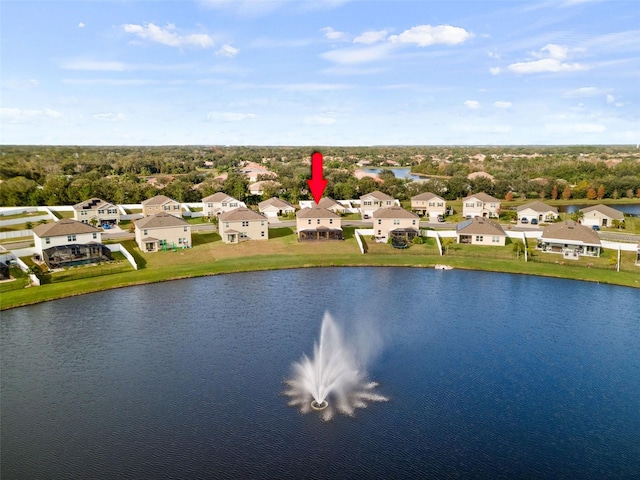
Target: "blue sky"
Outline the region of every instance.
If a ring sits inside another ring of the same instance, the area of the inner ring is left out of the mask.
[[[631,144],[640,143],[640,9],[637,1],[560,0],[530,2],[500,1],[238,0],[156,1],[3,1],[0,5],[0,136],[2,144],[155,145],[213,144],[236,145]]]

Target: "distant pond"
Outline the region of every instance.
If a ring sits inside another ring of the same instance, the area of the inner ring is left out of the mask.
[[[322,268],[238,274],[176,281],[101,292],[2,312],[0,331],[2,480],[52,478],[126,479],[133,478],[245,479],[494,478],[637,478],[640,473],[640,297],[638,289],[547,278],[455,270],[388,268]],[[388,401],[357,409],[354,417],[339,415],[325,423],[315,411],[305,414],[288,405],[284,381],[291,377],[292,362],[313,351],[323,315],[328,310],[345,331],[345,339],[369,360],[361,366]]]
[[[411,169],[409,168],[387,168],[383,169],[377,168],[363,168],[359,170],[361,170],[366,173],[374,174],[378,174],[384,170],[393,172],[396,178],[407,179],[411,179],[415,181],[425,181],[429,177],[416,175],[410,173]]]
[[[627,215],[640,216],[640,203],[636,204],[614,204],[608,205],[611,207]],[[558,212],[574,213],[581,209],[582,209],[587,207],[591,205],[581,204],[574,205],[563,205],[558,207]]]

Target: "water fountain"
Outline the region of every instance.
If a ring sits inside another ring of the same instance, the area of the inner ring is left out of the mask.
[[[353,417],[356,408],[365,408],[369,402],[387,401],[387,398],[374,392],[377,383],[368,381],[366,374],[356,357],[357,350],[344,342],[341,331],[327,311],[323,319],[319,341],[314,346],[314,355],[312,360],[305,354],[300,361],[293,364],[294,377],[286,382],[288,388],[284,393],[291,398],[289,405],[299,407],[302,413],[307,413],[311,410],[321,412],[323,420],[330,420],[336,411]]]

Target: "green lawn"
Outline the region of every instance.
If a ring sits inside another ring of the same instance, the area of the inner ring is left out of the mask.
[[[94,276],[89,275],[90,267],[73,269],[71,274],[52,275],[51,283],[38,287],[8,291],[2,295],[0,308],[4,309],[66,296],[131,285],[191,277],[237,272],[309,267],[344,266],[384,266],[431,267],[436,264],[447,264],[456,268],[540,275],[623,285],[640,288],[640,267],[626,271],[616,272],[612,267],[609,252],[600,260],[604,268],[592,261],[591,267],[566,261],[556,263],[562,256],[548,254],[549,261],[532,261],[525,263],[522,255],[518,259],[511,244],[492,252],[495,247],[463,245],[455,253],[439,256],[433,238],[421,245],[411,245],[409,249],[399,250],[385,244],[376,244],[365,238],[370,251],[365,255],[361,254],[354,237],[354,228],[346,227],[344,241],[322,242],[298,242],[292,228],[270,229],[270,239],[266,241],[250,241],[234,245],[224,244],[216,232],[193,233],[192,238],[193,248],[174,252],[142,253],[131,239],[122,243],[135,258],[139,266],[139,271],[124,266],[122,271],[114,270]],[[623,263],[631,267],[633,259],[631,254],[623,258]],[[546,259],[541,252],[533,258]]]

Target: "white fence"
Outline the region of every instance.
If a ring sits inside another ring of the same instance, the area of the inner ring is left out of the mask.
[[[138,268],[137,264],[134,258],[126,249],[121,243],[117,243],[115,244],[110,244],[104,245],[112,252],[120,252],[129,262],[133,267],[136,271]]]
[[[356,229],[355,231],[355,235],[356,241],[359,247],[362,254],[365,254],[364,245],[362,241],[361,236],[371,236],[375,234],[375,233],[374,229]]]
[[[26,230],[21,230],[5,232],[0,232],[0,240],[4,240],[16,238],[28,237],[32,237],[32,230],[28,229]]]

